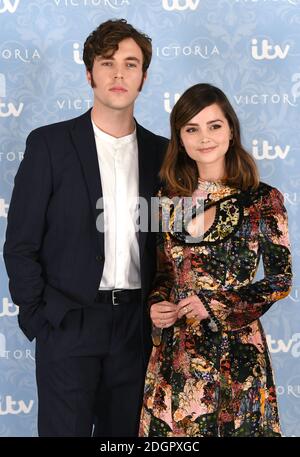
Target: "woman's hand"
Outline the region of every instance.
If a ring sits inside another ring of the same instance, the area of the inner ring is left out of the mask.
[[[177,313],[178,319],[182,318],[184,315],[188,318],[196,318],[200,321],[209,317],[209,315],[207,311],[202,302],[197,295],[194,295],[183,299],[178,303],[177,308]]]
[[[172,326],[176,322],[177,318],[177,305],[167,301],[162,301],[152,305],[150,309],[150,316],[153,323],[157,328],[167,328]]]

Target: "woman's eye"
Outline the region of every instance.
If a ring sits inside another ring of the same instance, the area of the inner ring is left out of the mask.
[[[197,130],[195,128],[191,127],[192,128],[187,128],[186,131],[188,133],[193,133]]]
[[[113,64],[110,62],[104,62],[103,61],[102,66],[110,66]]]
[[[213,124],[212,126],[211,124],[211,129],[214,130],[221,128],[221,125],[217,124]]]

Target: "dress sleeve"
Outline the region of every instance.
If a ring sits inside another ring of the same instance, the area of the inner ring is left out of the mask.
[[[285,208],[282,194],[277,189],[273,188],[262,199],[259,226],[259,252],[262,257],[264,269],[264,278],[246,286],[219,291],[207,291],[199,293],[199,297],[203,302],[210,316],[209,326],[215,331],[222,329],[227,330],[237,330],[249,324],[264,314],[274,302],[287,296],[290,290],[292,281],[291,258],[288,230],[287,212]]]
[[[164,226],[163,221],[163,213],[161,204],[160,204],[157,216],[159,220],[158,222],[159,228],[157,235],[157,266],[151,293],[148,298],[148,309],[150,310],[151,306],[156,303],[169,300],[171,289],[173,288],[175,279],[173,264],[167,253],[169,233],[163,231]],[[164,329],[158,328],[152,325],[152,338],[153,346],[159,346],[162,341]],[[157,195],[161,198],[161,190]]]
[[[164,300],[168,301],[170,294],[172,288],[174,284],[174,270],[172,262],[170,258],[167,253],[168,241],[168,233],[163,231],[164,227],[163,220],[162,206],[160,204],[158,218],[159,216],[159,231],[157,234],[157,261],[156,272],[151,292],[148,298],[148,303],[149,309],[153,303],[157,303]],[[160,197],[161,193],[159,192],[158,196]]]

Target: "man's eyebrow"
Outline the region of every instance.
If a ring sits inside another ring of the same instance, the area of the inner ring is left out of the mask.
[[[140,62],[140,59],[136,58],[138,57],[133,56],[129,56],[124,59],[127,60],[128,60]]]
[[[96,56],[97,60],[115,60],[114,57],[115,56]],[[135,61],[139,63],[140,63],[140,59],[136,58],[138,57],[133,56],[129,56],[124,59],[125,61],[129,60],[131,61]]]

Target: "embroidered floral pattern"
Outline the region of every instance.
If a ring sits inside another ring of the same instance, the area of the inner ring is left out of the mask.
[[[211,316],[200,324],[197,320],[181,318],[174,326],[164,330],[154,329],[155,343],[149,363],[146,377],[144,399],[140,425],[140,436],[281,436],[274,382],[264,333],[259,319],[274,302],[284,297],[289,293],[292,277],[286,213],[282,196],[278,190],[262,183],[256,191],[242,192],[227,186],[217,186],[214,193],[204,195],[204,209],[217,204],[215,219],[201,241],[196,243],[189,243],[189,233],[176,231],[171,223],[169,231],[160,233],[158,239],[158,268],[152,293],[149,298],[149,305],[166,299],[176,303],[183,298],[195,293],[199,296]],[[263,260],[265,275],[260,281],[253,281],[261,256]]]

